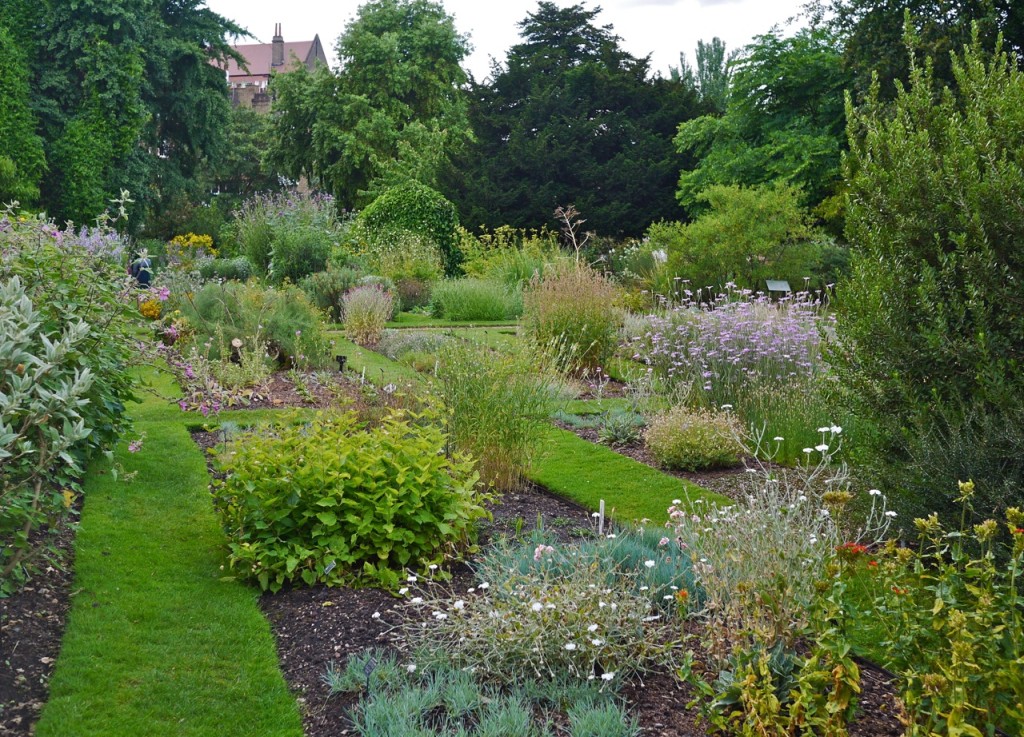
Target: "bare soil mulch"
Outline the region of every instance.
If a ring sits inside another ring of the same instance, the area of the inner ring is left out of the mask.
[[[66,523],[53,532],[47,541],[54,546],[57,560],[43,566],[43,570],[18,592],[7,598],[0,598],[0,734],[4,737],[25,737],[34,733],[34,725],[49,695],[49,683],[60,648],[71,597],[73,546],[75,527]]]

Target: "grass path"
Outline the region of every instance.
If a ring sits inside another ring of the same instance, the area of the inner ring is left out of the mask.
[[[552,427],[546,429],[540,451],[528,475],[531,480],[590,509],[598,509],[601,499],[605,500],[607,513],[620,522],[648,519],[658,524],[667,522],[667,509],[674,499],[680,499],[687,506],[699,503],[731,504],[728,498],[701,488],[685,480],[664,473],[604,447],[589,442],[568,431]]]
[[[222,580],[223,536],[212,511],[204,459],[190,438],[185,425],[198,420],[149,395],[131,409],[138,432],[147,434],[143,450],[133,455],[120,448],[114,457],[129,472],[139,472],[134,482],[116,481],[105,464],[95,464],[85,482],[86,499],[76,543],[75,592],[62,649],[51,684],[51,695],[37,728],[38,737],[175,735],[179,737],[228,737],[233,736],[302,737],[299,713],[280,672],[270,630],[257,605],[255,591],[232,580]],[[174,391],[166,379],[155,378],[162,393]]]

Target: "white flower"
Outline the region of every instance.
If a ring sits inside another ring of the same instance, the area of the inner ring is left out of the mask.
[[[573,651],[577,649],[577,645],[574,643],[570,642],[565,645],[564,648],[569,651]]]
[[[681,504],[681,500],[679,499],[675,499],[671,501],[673,505],[677,505]]]
[[[648,569],[655,567],[656,563],[654,560],[646,560],[644,564]]]
[[[479,585],[480,590],[485,590],[489,588],[490,584],[486,582],[484,582]]]
[[[813,448],[808,447],[806,447],[802,449],[805,454],[809,454],[813,452]]]
[[[403,587],[399,589],[399,595],[403,595],[407,593],[409,591],[408,587]]]
[[[371,618],[375,620],[379,619],[381,615],[379,611],[377,611],[372,614]]]
[[[587,627],[589,632],[595,632],[599,627],[600,626],[596,624],[592,624]]]
[[[447,619],[448,615],[445,613],[438,611],[433,612],[433,617],[439,621]]]
[[[606,672],[601,675],[601,679],[607,682],[613,680],[615,676],[615,672]]]
[[[594,647],[599,647],[604,644],[604,640],[595,638],[591,640],[592,645],[596,646]]]
[[[780,442],[784,441],[784,437],[780,436],[776,436],[772,439],[776,442]]]
[[[429,570],[433,571],[437,569],[439,567],[435,564],[431,564],[429,567]]]
[[[641,591],[645,591],[649,590],[649,587],[647,586],[641,586],[639,590]]]
[[[829,428],[829,429],[831,433],[837,435],[842,433],[842,427],[840,426],[834,425]]]
[[[539,602],[535,602],[531,605],[531,609],[535,612],[539,612],[543,609],[543,605]]]
[[[591,514],[592,518],[598,518],[600,517],[600,513],[599,512],[595,512]]]
[[[409,601],[414,604],[418,604],[423,602],[423,598],[421,597],[414,597]]]
[[[460,610],[464,609],[465,605],[465,604],[464,600],[458,600],[454,602],[453,606],[456,610]]]
[[[411,663],[406,666],[407,673],[414,673],[417,669],[417,665],[413,663]]]
[[[885,512],[885,516],[892,518],[895,518],[898,514],[894,511],[890,510]]]
[[[815,450],[816,450],[820,452],[825,452],[829,450],[829,446],[823,443],[816,446],[815,445]]]
[[[609,539],[614,539],[618,536],[615,535],[617,534],[611,533],[607,535],[608,540]]]
[[[663,600],[669,601],[673,599],[673,596],[671,595],[665,595],[664,597],[663,595]]]
[[[471,588],[467,589],[467,593],[474,593],[476,589],[473,587],[469,587]]]
[[[553,609],[552,610],[556,608],[554,604],[553,603],[549,603],[547,604],[546,604],[545,608],[549,609]]]
[[[816,536],[812,535],[808,541],[812,544],[816,544],[818,540]]]
[[[729,410],[733,409],[733,405],[731,404],[723,404],[722,406],[721,404],[721,409],[725,410]]]
[[[418,579],[415,575],[410,575],[407,579],[407,581],[411,583],[415,583]]]
[[[883,493],[880,490],[876,489],[871,489],[867,492],[872,496],[879,496]]]

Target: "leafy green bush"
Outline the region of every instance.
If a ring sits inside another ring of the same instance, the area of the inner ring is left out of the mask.
[[[874,598],[868,610],[857,614],[873,617],[883,633],[877,645],[887,660],[886,665],[901,675],[897,684],[905,710],[922,734],[949,734],[956,725],[966,734],[992,734],[999,728],[1007,734],[1020,734],[1024,728],[1024,675],[1019,646],[1024,639],[1024,602],[1018,586],[1024,570],[1024,515],[1019,508],[1007,509],[1002,525],[993,519],[958,530],[945,530],[936,513],[914,522],[921,545],[913,549],[887,545],[868,572]],[[972,481],[959,484],[965,519],[969,518],[976,489]]]
[[[215,506],[229,538],[231,567],[243,577],[256,580],[263,590],[278,591],[285,583],[323,583],[331,585],[361,581],[395,586],[406,569],[424,570],[472,542],[474,521],[487,515],[475,487],[478,477],[469,458],[445,455],[446,437],[430,423],[414,422],[400,413],[389,414],[377,428],[361,425],[353,412],[335,415],[319,414],[308,424],[282,426],[242,436],[219,458],[227,477],[215,487]]]
[[[345,268],[330,268],[326,271],[322,271],[312,274],[301,281],[300,286],[314,304],[335,322],[340,322],[342,318],[342,300],[345,293],[357,285],[361,276],[359,272],[353,269]]]
[[[973,478],[978,487],[977,508],[983,516],[1024,501],[1024,464],[1019,444],[1009,448],[1004,428],[1019,439],[1024,433],[1024,312],[1019,305],[1024,272],[1019,246],[1024,240],[1024,70],[1003,52],[990,56],[975,44],[953,65],[957,88],[936,96],[930,64],[914,64],[909,86],[890,105],[871,98],[859,109],[849,108],[851,148],[846,171],[849,193],[846,236],[853,248],[852,276],[837,296],[837,340],[828,357],[845,387],[844,401],[854,414],[876,425],[870,454],[880,479],[906,491],[919,511],[957,512],[948,492],[962,479]],[[969,437],[978,453],[975,457],[961,440]]]
[[[433,316],[454,321],[515,320],[522,314],[523,307],[521,294],[508,289],[498,282],[475,279],[452,279],[440,282],[434,286],[431,298],[431,312]]]
[[[344,295],[342,302],[343,324],[347,338],[361,345],[373,345],[379,341],[385,326],[393,311],[393,299],[389,292],[376,285],[357,286]]]
[[[253,266],[246,257],[236,257],[234,258],[216,258],[200,263],[199,272],[201,277],[206,280],[212,280],[216,279],[245,282],[253,275]]]
[[[809,276],[815,251],[813,231],[808,213],[800,206],[800,190],[788,184],[751,186],[713,185],[698,197],[707,202],[710,209],[691,224],[657,223],[648,228],[647,236],[654,248],[667,251],[670,270],[699,288],[711,285],[719,288],[731,280],[743,288],[765,290],[765,279],[788,279],[793,284],[802,284],[804,276]]]
[[[315,365],[324,365],[328,357],[322,317],[303,291],[296,287],[264,288],[254,283],[227,282],[206,284],[192,299],[181,302],[181,311],[195,333],[194,339],[197,344],[210,343],[209,358],[222,358],[220,347],[238,339],[247,345],[265,344],[272,356],[283,364],[299,362]]]
[[[678,470],[698,470],[733,465],[739,462],[740,445],[737,439],[741,430],[740,425],[733,414],[706,409],[691,410],[685,407],[677,407],[652,419],[645,433],[645,444],[657,461],[665,467]]]
[[[333,233],[315,226],[295,225],[280,230],[275,236],[267,269],[268,277],[272,283],[280,284],[286,281],[296,282],[309,275],[325,269],[332,245]]]
[[[526,334],[538,345],[557,352],[559,360],[566,369],[581,370],[599,368],[612,354],[617,344],[618,330],[622,320],[621,314],[613,304],[617,293],[615,287],[607,278],[585,265],[569,264],[555,269],[540,279],[535,277],[524,294],[523,326]]]
[[[479,459],[481,478],[501,490],[511,490],[520,486],[525,472],[536,449],[542,429],[546,426],[551,394],[545,371],[538,374],[537,365],[526,356],[500,355],[481,346],[453,342],[442,348],[438,370],[438,392],[449,414],[449,431],[454,447]]]
[[[280,283],[287,279],[296,282],[308,275],[324,269],[333,246],[341,237],[346,225],[338,218],[333,200],[325,195],[290,192],[273,195],[258,195],[246,201],[235,214],[234,237],[239,249],[260,272],[270,274],[275,282]]]
[[[410,182],[385,191],[359,214],[359,219],[365,226],[369,233],[405,231],[427,238],[436,245],[443,265],[444,273],[450,276],[458,273],[462,257],[457,238],[458,218],[455,206],[442,195],[429,187],[415,182]]]
[[[31,573],[36,546],[31,533],[41,525],[67,514],[85,464],[99,452],[108,450],[130,426],[124,406],[132,397],[134,383],[130,371],[137,313],[136,293],[123,267],[124,243],[117,234],[104,228],[62,231],[46,219],[17,217],[9,210],[0,214],[0,544],[0,594],[10,591]]]

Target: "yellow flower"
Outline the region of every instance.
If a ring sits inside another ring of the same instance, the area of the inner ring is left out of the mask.
[[[63,501],[65,508],[70,508],[76,498],[76,494],[72,491],[68,489],[64,489],[62,492]]]

